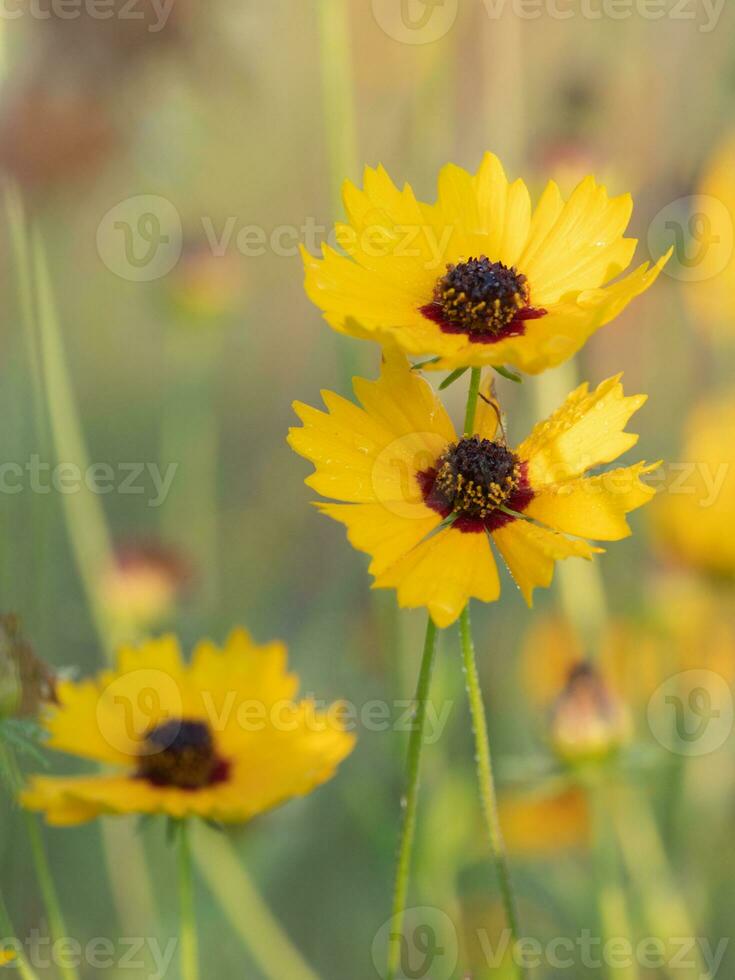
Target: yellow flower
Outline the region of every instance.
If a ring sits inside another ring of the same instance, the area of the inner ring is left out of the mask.
[[[600,639],[599,662],[600,672],[613,693],[629,702],[644,704],[663,679],[662,668],[673,665],[671,647],[656,641],[652,632],[631,622],[618,620],[607,623]],[[570,623],[556,614],[535,617],[528,630],[522,647],[521,668],[524,688],[536,706],[547,708],[562,694],[570,676],[585,662],[587,653]],[[663,655],[669,658],[662,662]]]
[[[669,487],[661,494],[651,515],[661,549],[685,564],[698,570],[720,576],[732,577],[735,573],[735,443],[732,436],[735,431],[735,395],[727,394],[706,400],[693,411],[687,424],[681,462]]]
[[[332,777],[338,764],[351,752],[355,738],[345,732],[336,711],[319,712],[312,701],[294,702],[299,680],[287,671],[285,648],[278,642],[258,647],[244,630],[234,630],[222,649],[205,640],[196,647],[190,666],[183,662],[177,640],[172,636],[151,640],[136,648],[122,648],[116,670],[104,672],[92,681],[60,683],[58,692],[59,706],[48,713],[46,723],[51,748],[115,767],[115,772],[77,777],[33,777],[21,800],[27,808],[45,812],[49,824],[75,825],[104,814],[163,814],[176,819],[194,816],[230,823],[241,823],[296,796],[304,795]]]
[[[624,515],[648,501],[655,492],[640,479],[653,468],[642,463],[585,478],[586,470],[612,461],[636,443],[638,437],[623,431],[630,417],[645,402],[645,396],[624,397],[619,378],[610,378],[590,394],[586,384],[576,390],[550,419],[538,425],[516,450],[509,449],[499,429],[496,407],[488,400],[480,401],[473,434],[460,439],[438,397],[400,354],[387,357],[379,381],[354,380],[361,408],[331,392],[323,393],[327,413],[296,402],[294,407],[304,426],[290,430],[289,441],[294,450],[313,462],[317,470],[305,482],[322,495],[341,502],[318,504],[321,511],[346,525],[352,546],[371,555],[376,588],[396,588],[401,607],[427,607],[437,625],[444,628],[455,620],[470,597],[493,602],[500,594],[500,582],[490,543],[497,547],[529,605],[534,588],[551,584],[555,560],[575,556],[589,559],[599,550],[582,539],[617,540],[631,533]]]
[[[16,959],[16,953],[11,950],[0,950],[0,967],[6,966],[15,961]]]
[[[512,853],[529,854],[546,853],[588,845],[591,823],[587,798],[584,792],[577,787],[566,786],[562,790],[526,792],[516,791],[503,795],[499,802],[499,816],[506,846]]]
[[[651,698],[664,682],[675,676],[697,670],[721,678],[730,686],[735,682],[735,629],[727,596],[720,597],[710,589],[691,581],[667,577],[656,586],[649,587],[647,615],[643,620],[620,618],[607,623],[600,638],[598,669],[614,697],[622,699],[639,713],[645,714]],[[562,694],[569,678],[585,660],[586,653],[569,622],[555,614],[535,618],[527,631],[520,660],[522,685],[537,709],[548,709]]]
[[[304,251],[306,292],[335,330],[397,346],[409,355],[437,355],[433,369],[509,364],[529,373],[538,373],[571,357],[597,329],[612,320],[656,279],[668,256],[651,268],[645,262],[628,277],[609,284],[630,266],[637,241],[623,237],[633,208],[630,195],[611,198],[592,176],[585,178],[565,201],[555,182],[549,182],[534,210],[524,181],[509,182],[497,157],[487,153],[475,176],[450,163],[440,172],[436,205],[419,202],[408,185],[399,191],[382,167],[365,170],[363,190],[346,181],[343,192],[348,224],[336,225],[337,240],[346,256],[325,245],[321,261]]]
[[[735,334],[735,178],[733,174],[733,161],[735,157],[735,135],[731,135],[719,146],[709,162],[697,190],[698,197],[694,198],[697,213],[691,220],[697,223],[697,251],[691,259],[695,264],[689,265],[690,275],[684,283],[683,295],[688,302],[695,325],[715,338],[732,338]]]

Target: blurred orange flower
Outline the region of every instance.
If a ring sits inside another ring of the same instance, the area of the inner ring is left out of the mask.
[[[590,817],[588,801],[582,788],[569,786],[559,793],[542,792],[532,793],[520,791],[506,794],[499,801],[499,815],[506,845],[511,852],[527,854],[540,854],[587,845],[590,837]]]

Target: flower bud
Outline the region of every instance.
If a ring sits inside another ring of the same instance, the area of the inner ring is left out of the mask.
[[[101,580],[101,597],[109,615],[118,626],[133,629],[146,629],[165,621],[175,611],[176,603],[191,581],[191,571],[186,561],[177,553],[156,542],[146,542],[139,544],[127,544],[117,549]]]
[[[565,762],[572,765],[603,761],[620,749],[629,739],[631,732],[631,720],[626,706],[616,697],[593,665],[581,662],[571,669],[565,688],[553,704],[551,719],[551,742],[556,753]]]

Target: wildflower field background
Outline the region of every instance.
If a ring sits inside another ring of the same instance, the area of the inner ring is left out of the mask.
[[[304,293],[300,244],[315,253],[341,215],[340,183],[377,164],[433,201],[437,171],[449,160],[474,172],[489,149],[538,196],[552,176],[566,195],[589,172],[616,194],[632,192],[636,263],[676,251],[657,283],[568,363],[520,383],[496,377],[509,438],[515,445],[584,378],[594,385],[622,370],[626,391],[650,396],[635,420],[637,459],[664,460],[656,500],[630,520],[635,533],[592,563],[566,562],[529,610],[504,569],[502,600],[474,611],[475,639],[495,758],[503,824],[523,929],[542,949],[530,976],[725,977],[733,975],[735,586],[735,488],[733,440],[735,341],[735,11],[714,2],[483,3],[365,0],[138,2],[132,18],[113,0],[110,20],[87,5],[4,6],[0,14],[0,148],[4,217],[0,239],[3,315],[0,321],[0,612],[19,616],[25,638],[54,672],[78,678],[97,672],[118,643],[173,630],[187,651],[204,635],[221,642],[241,622],[259,642],[281,637],[305,695],[348,704],[358,745],[328,785],[227,834],[249,878],[241,879],[216,830],[207,828],[200,853],[211,862],[197,889],[202,976],[300,980],[383,976],[409,723],[426,616],[398,611],[393,593],[368,590],[365,556],[348,547],[343,529],[310,507],[309,467],[285,444],[295,398],[315,405],[320,387],[351,397],[350,377],[378,374],[380,348],[330,331]],[[411,907],[416,910],[403,975],[441,980],[515,976],[509,961],[492,963],[506,926],[476,798],[472,736],[456,629],[442,631],[423,772]],[[87,826],[42,830],[69,935],[85,948],[102,937],[115,949],[102,968],[85,954],[80,976],[156,977],[156,966],[124,963],[129,937],[165,944],[178,935],[175,858],[162,823],[111,817]],[[19,938],[49,929],[23,825],[27,819],[5,792],[0,793],[0,884]],[[569,757],[590,714],[619,752],[591,766]],[[579,959],[585,935],[626,940],[637,950],[630,965]],[[605,688],[570,686],[570,670],[592,657]],[[575,943],[574,967],[558,965],[548,949],[559,938]],[[464,394],[459,383],[443,392],[451,413],[461,423]],[[299,954],[267,929],[264,901]],[[41,750],[55,774],[79,768]],[[40,771],[36,758],[20,757],[23,771]],[[175,956],[164,975],[179,977]]]

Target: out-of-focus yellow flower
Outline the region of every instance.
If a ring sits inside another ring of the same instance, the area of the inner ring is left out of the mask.
[[[190,665],[183,664],[177,640],[172,635],[120,650],[116,671],[106,671],[94,680],[59,683],[57,707],[49,712],[45,722],[51,748],[115,767],[111,774],[71,777],[34,776],[21,799],[27,808],[44,812],[51,825],[76,825],[105,814],[161,814],[176,819],[196,816],[228,823],[242,823],[294,797],[305,795],[332,777],[338,764],[351,752],[355,742],[334,712],[319,711],[312,701],[294,702],[299,679],[287,672],[286,651],[280,642],[258,647],[244,630],[235,630],[222,649],[205,640],[197,646]]]
[[[499,815],[506,845],[510,851],[523,854],[541,854],[588,845],[590,835],[590,817],[588,801],[585,792],[579,787],[568,787],[562,791],[550,794],[546,791],[505,793],[499,801]]]
[[[383,168],[365,170],[363,190],[346,181],[343,193],[348,222],[335,227],[344,255],[325,245],[320,260],[304,252],[306,292],[335,330],[400,348],[409,355],[437,355],[433,369],[509,364],[531,374],[562,363],[578,351],[595,331],[618,316],[631,300],[653,285],[668,256],[650,268],[646,262],[624,279],[618,278],[631,264],[637,240],[624,237],[633,206],[629,195],[611,198],[592,176],[584,178],[566,201],[555,182],[549,182],[534,210],[524,181],[509,182],[497,157],[488,152],[474,175],[450,163],[439,174],[437,204],[420,203],[408,185],[399,191]]]
[[[326,413],[296,402],[295,407],[304,427],[290,429],[290,446],[313,463],[316,471],[305,482],[324,496],[341,502],[317,505],[322,512],[346,525],[351,545],[371,555],[376,588],[396,588],[401,607],[426,607],[439,628],[453,624],[471,596],[487,602],[499,599],[500,581],[490,541],[495,545],[529,605],[535,588],[549,586],[557,560],[574,557],[590,559],[600,550],[583,539],[616,541],[631,534],[625,516],[650,500],[655,491],[642,480],[654,467],[641,463],[589,477],[586,471],[614,460],[638,441],[625,427],[646,396],[624,396],[619,377],[610,378],[590,393],[586,383],[575,390],[549,419],[538,424],[527,439],[511,451],[500,431],[496,407],[486,398],[477,412],[474,433],[459,438],[439,398],[402,355],[393,352],[385,358],[380,379],[374,382],[355,378],[355,391],[364,408],[325,391]]]
[[[662,670],[682,672],[699,669],[709,670],[719,675],[731,686],[735,685],[735,618],[733,614],[732,598],[727,590],[722,593],[709,587],[709,583],[687,577],[666,576],[658,587],[652,589],[654,625],[659,656],[662,661]]]
[[[645,710],[650,698],[663,682],[674,675],[693,670],[711,671],[731,684],[735,683],[735,624],[728,603],[722,602],[708,589],[701,588],[692,580],[672,580],[668,578],[657,588],[653,586],[649,591],[652,601],[645,621],[617,619],[607,624],[599,649],[598,667],[612,693],[636,709]],[[563,690],[568,676],[586,655],[569,623],[557,615],[536,617],[527,632],[522,651],[521,666],[524,686],[536,706],[549,709]]]
[[[585,660],[587,654],[571,625],[560,616],[552,614],[535,618],[528,629],[523,646],[521,662],[524,686],[534,703],[548,709],[563,690],[570,674],[576,666]],[[660,666],[651,656],[650,639],[634,633],[633,629],[627,625],[617,621],[609,624],[601,642],[599,668],[614,692],[630,701],[636,690],[648,691],[661,682]]]
[[[650,514],[656,537],[662,552],[699,571],[733,578],[735,570],[735,395],[727,393],[708,399],[695,408],[688,420],[679,466],[668,486],[658,495]]]
[[[730,136],[716,149],[708,163],[697,189],[699,213],[690,220],[700,222],[698,247],[699,251],[696,280],[685,282],[683,292],[696,326],[715,340],[735,339],[735,134]]]
[[[12,963],[17,959],[17,955],[14,951],[10,950],[0,950],[0,967],[6,966]]]

